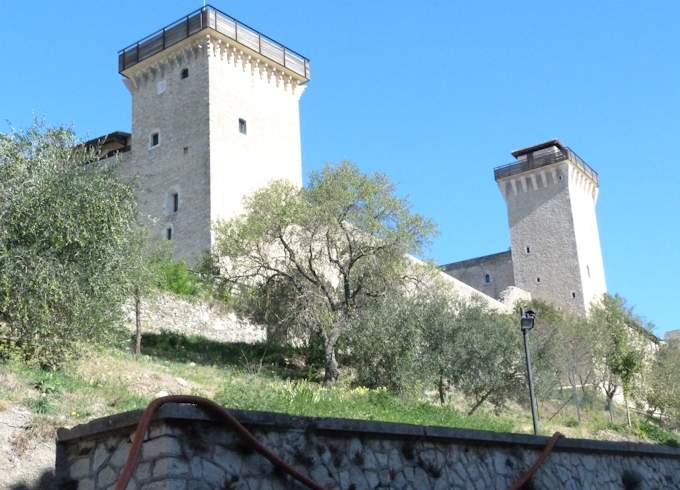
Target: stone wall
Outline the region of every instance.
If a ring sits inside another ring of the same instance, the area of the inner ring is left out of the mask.
[[[328,488],[355,490],[374,488],[415,489],[506,489],[535,461],[546,443],[546,437],[349,420],[308,418],[261,412],[234,411],[235,416],[255,433],[257,438],[295,467]],[[174,405],[161,408],[149,432],[129,489],[268,489],[301,488],[237,438],[229,429],[213,422],[195,407]],[[680,489],[680,450],[644,444],[562,439],[533,479],[532,489]],[[126,459],[132,432],[141,412],[128,412],[58,432],[56,476],[63,488],[94,489],[112,488]]]
[[[214,237],[210,226],[218,220],[231,218],[241,212],[242,198],[276,179],[286,179],[296,185],[302,185],[299,101],[305,86],[283,68],[213,31],[202,31],[132,66],[124,71],[125,83],[132,96],[132,128],[131,151],[119,165],[120,176],[135,181],[138,207],[154,241],[169,241],[175,257],[195,264],[211,247]]]
[[[510,229],[514,281],[516,286],[530,292],[533,297],[545,300],[572,312],[580,314],[586,313],[592,301],[607,292],[595,209],[598,184],[569,159],[565,161],[518,174],[500,178],[497,181],[507,206]]]
[[[162,331],[166,331],[189,335],[197,335],[220,342],[237,342],[252,343],[265,342],[267,333],[266,327],[239,318],[223,304],[216,302],[186,299],[170,293],[158,293],[157,295],[143,299],[141,308],[142,326],[143,333],[158,333]],[[132,330],[135,326],[134,305],[130,304],[126,308],[127,323]]]
[[[510,251],[490,255],[448,264],[441,266],[442,270],[453,277],[467,284],[477,290],[495,299],[501,299],[502,292],[509,287],[514,286],[514,281],[512,257]]]

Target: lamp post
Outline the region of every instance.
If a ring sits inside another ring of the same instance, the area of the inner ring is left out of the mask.
[[[533,328],[536,315],[534,311],[530,310],[525,311],[524,308],[520,308],[520,324],[523,335],[524,347],[528,382],[532,417],[534,435],[538,434],[538,423],[536,402],[534,392],[533,376],[532,375],[530,351],[528,344],[528,332]]]

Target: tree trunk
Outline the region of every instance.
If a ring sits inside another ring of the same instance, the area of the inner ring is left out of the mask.
[[[626,413],[628,428],[632,428],[632,425],[629,406],[627,396],[625,388],[623,391],[623,395],[626,412]]]
[[[440,404],[443,405],[445,402],[445,396],[444,385],[443,372],[440,372],[440,374],[438,384],[438,388]]]
[[[141,353],[141,300],[140,296],[139,289],[136,289],[135,294],[135,324],[136,328],[135,333],[135,356],[139,356]]]
[[[581,397],[579,392],[575,384],[572,384],[573,398],[574,396],[576,412],[577,420],[580,426],[581,420],[581,413],[580,409]]]
[[[330,386],[336,382],[339,376],[338,365],[335,354],[335,336],[331,334],[330,336],[323,334],[324,346],[325,368],[323,384],[326,386]]]
[[[606,392],[606,410],[608,411],[610,420],[613,424],[612,402],[613,394],[610,396],[610,392]]]
[[[486,393],[479,399],[477,401],[474,406],[470,409],[467,415],[469,416],[473,415],[476,410],[481,406],[492,393],[492,391],[491,390]]]

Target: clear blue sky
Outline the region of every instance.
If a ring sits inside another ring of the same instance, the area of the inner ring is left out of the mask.
[[[440,264],[508,249],[509,243],[505,206],[493,180],[492,167],[511,161],[510,150],[557,137],[581,154],[602,176],[598,212],[608,288],[628,298],[635,310],[657,325],[656,334],[680,327],[678,280],[680,276],[680,152],[675,149],[680,131],[679,3],[673,0],[649,2],[593,1],[550,2],[464,1],[276,1],[214,0],[212,4],[312,59],[312,80],[301,104],[304,173],[328,163],[350,158],[366,171],[385,171],[417,210],[438,222],[440,234],[428,255]],[[23,2],[4,0],[0,5],[2,64],[0,80],[0,118],[20,127],[29,125],[34,113],[53,123],[71,123],[82,136],[96,136],[114,130],[130,130],[130,100],[117,72],[116,51],[202,5],[201,1],[43,1]]]

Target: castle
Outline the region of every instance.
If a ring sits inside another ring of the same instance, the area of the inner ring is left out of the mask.
[[[205,6],[119,52],[119,72],[132,97],[132,133],[116,132],[95,140],[109,156],[115,155],[122,177],[136,180],[138,208],[147,221],[153,240],[170,240],[175,257],[194,262],[211,247],[214,238],[210,223],[239,214],[242,197],[276,179],[287,179],[297,185],[302,185],[299,101],[310,78],[309,60],[211,6]],[[570,149],[556,140],[512,152],[516,160],[494,170],[495,179],[507,205],[511,240],[510,251],[441,266],[462,291],[472,292],[495,303],[507,301],[509,292],[520,289],[570,311],[585,313],[593,300],[607,291],[595,211],[599,182],[597,173]]]

